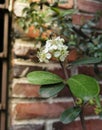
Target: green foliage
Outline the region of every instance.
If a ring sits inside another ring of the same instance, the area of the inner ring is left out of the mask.
[[[75,75],[68,79],[67,82],[73,95],[76,97],[83,99],[85,101],[87,101],[95,97],[99,94],[100,88],[99,90],[99,86],[97,82],[94,78],[81,74],[77,75]]]
[[[63,79],[57,75],[49,72],[43,71],[36,71],[29,73],[27,76],[27,77],[30,83],[31,82],[33,84],[43,85],[54,84],[63,82]]]
[[[79,65],[92,64],[100,63],[102,60],[102,58],[100,57],[95,57],[97,58],[93,57],[84,57],[86,58],[81,58],[73,62],[72,61],[72,65]]]
[[[65,124],[67,124],[75,120],[79,115],[81,111],[81,108],[79,107],[71,107],[73,108],[69,108],[63,112],[60,118],[61,121]]]
[[[49,72],[43,71],[33,71],[35,72],[30,72],[27,76],[28,80],[32,83],[35,84],[42,85],[40,89],[40,94],[41,94],[43,98],[48,98],[56,95],[66,86],[66,82],[71,92],[72,96],[79,100],[74,103],[77,104],[73,107],[69,108],[62,113],[61,118],[60,118],[63,123],[69,123],[76,119],[80,114],[84,105],[88,103],[95,106],[95,111],[97,115],[98,113],[101,118],[102,109],[100,100],[99,96],[100,88],[98,82],[92,77],[81,74],[75,75],[71,77],[66,80],[64,80],[55,74]],[[79,102],[80,100],[80,104]]]
[[[74,65],[96,64],[98,64],[102,62],[102,34],[98,32],[96,28],[95,27],[100,18],[102,14],[99,12],[97,12],[94,18],[84,23],[80,26],[76,26],[72,23],[72,19],[71,16],[78,10],[71,10],[73,9],[68,10],[60,9],[58,5],[59,0],[52,4],[50,4],[45,0],[43,0],[38,3],[34,2],[30,3],[28,7],[24,9],[22,13],[22,17],[16,19],[20,26],[26,31],[28,31],[29,27],[33,25],[36,29],[39,29],[40,33],[39,39],[36,39],[42,42],[41,35],[42,33],[48,29],[52,31],[51,35],[48,37],[53,37],[60,36],[65,39],[65,43],[68,47],[70,52],[71,48],[76,48],[77,52],[80,54],[82,54],[82,58],[75,61],[71,63],[72,67]],[[61,118],[60,118],[63,123],[69,123],[75,120],[80,115],[83,110],[83,109],[86,104],[93,105],[95,106],[95,110],[96,114],[99,114],[101,118],[102,116],[102,109],[100,100],[99,95],[100,90],[98,82],[93,78],[92,77],[81,74],[75,75],[71,77],[67,78],[68,77],[67,73],[67,69],[68,65],[66,61],[62,64],[60,60],[59,62],[65,74],[66,80],[63,79],[59,76],[55,74],[45,71],[38,71],[30,72],[27,76],[28,81],[33,84],[36,84],[41,85],[40,89],[40,93],[43,98],[47,98],[50,97],[55,96],[67,86],[71,93],[74,100],[74,104],[76,105],[69,108],[62,113]],[[82,122],[82,118],[80,118]],[[27,0],[22,0],[25,1]]]
[[[83,55],[83,56],[99,58],[102,58],[102,34],[97,32],[97,28],[95,28],[95,27],[102,15],[101,10],[100,12],[96,12],[95,16],[92,19],[85,22],[80,26],[78,26],[76,27],[73,23],[71,17],[73,14],[77,12],[78,11],[74,9],[65,10],[58,7],[58,2],[60,1],[56,1],[52,4],[48,3],[46,0],[42,0],[38,2],[40,3],[32,2],[28,5],[30,6],[25,8],[24,9],[22,13],[22,17],[16,17],[17,21],[22,28],[27,32],[29,28],[29,27],[33,25],[36,28],[40,30],[40,35],[38,39],[37,37],[37,41],[39,39],[43,44],[44,40],[43,38],[42,40],[41,34],[48,29],[52,30],[52,32],[49,36],[49,37],[56,36],[61,36],[65,39],[67,46],[68,44],[69,49],[73,48],[73,47],[77,49],[77,51]]]
[[[53,84],[49,85],[42,85],[40,89],[40,95],[45,98],[48,98],[56,95],[66,86],[62,83],[56,83],[58,84],[55,84],[51,85]]]
[[[35,1],[33,4],[32,2],[29,6],[29,7],[24,8],[22,13],[22,17],[17,19],[18,24],[26,31],[30,28],[29,27],[33,25],[35,27],[39,29],[42,28],[42,27],[45,23],[45,18],[44,13],[41,12],[39,8],[39,6]],[[24,15],[26,16],[23,16]]]

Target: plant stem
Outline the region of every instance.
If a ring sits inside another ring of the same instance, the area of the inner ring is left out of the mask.
[[[64,72],[64,73],[66,80],[67,80],[69,76],[68,75],[66,67],[66,65],[60,61],[59,62],[60,64]],[[73,99],[74,103],[75,106],[75,99],[69,87],[68,88],[68,89]]]
[[[85,120],[84,117],[83,112],[83,108],[82,106],[82,110],[80,114],[80,119],[82,127],[82,130],[86,130]]]
[[[65,77],[67,80],[69,76],[68,75],[65,65],[60,61],[59,61],[62,68],[64,72]]]
[[[82,104],[81,110],[82,108],[80,115],[80,119],[82,127],[82,130],[86,130],[86,128],[84,116],[83,112],[84,106]],[[61,61],[60,64],[64,72],[66,80],[67,78],[68,80],[68,75],[65,64],[64,65]],[[69,87],[68,87],[74,101],[74,103],[76,106],[75,102],[75,98],[74,98],[72,93],[71,92]]]

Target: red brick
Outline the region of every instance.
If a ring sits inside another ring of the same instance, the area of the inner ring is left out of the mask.
[[[78,69],[78,73],[80,74],[84,74],[94,77],[98,80],[101,80],[102,76],[101,78],[101,74],[100,76],[98,72],[97,74],[94,70],[94,66],[90,65],[88,66],[79,66]],[[99,69],[99,72],[102,72],[102,67],[100,65]]]
[[[15,87],[12,87],[12,97],[16,97],[20,98],[22,97],[31,98],[35,98],[33,97],[37,98],[41,98],[41,95],[39,94],[40,88],[40,86],[36,85],[22,83],[18,83],[13,86]],[[54,98],[63,97],[71,97],[71,95],[69,91],[67,85],[62,91],[57,94],[59,95]]]
[[[81,25],[85,24],[88,20],[92,19],[92,16],[87,14],[88,15],[80,14],[74,14],[72,17],[73,24]]]
[[[17,97],[21,98],[20,97],[22,96],[23,97],[29,97],[27,98],[34,97],[40,97],[39,92],[39,87],[41,86],[29,84],[19,83],[18,83],[16,84],[15,85],[12,89],[12,96]]]
[[[41,95],[39,94],[40,86],[36,85],[28,84],[21,83],[17,83],[17,85],[16,83],[14,87],[12,87],[12,95],[10,96],[19,98],[23,97],[30,98],[35,98],[33,97],[37,98],[41,98]],[[56,97],[53,98],[63,97],[67,97],[67,98],[71,97],[71,95],[69,91],[67,86],[62,90],[60,91]],[[100,94],[102,94],[102,84],[98,84],[100,85]]]
[[[29,72],[37,70],[35,71],[39,70],[42,70],[42,67],[41,66],[33,65],[35,66],[23,65],[19,65],[15,64],[12,69],[13,69],[13,77],[18,77],[16,78],[21,77],[25,77]]]
[[[53,124],[53,129],[56,130],[82,130],[81,124],[80,121],[75,121],[77,122],[73,122],[69,124],[65,124],[67,125],[60,123],[62,122],[57,122]],[[102,128],[102,120],[96,119],[92,119],[88,120],[84,123],[86,123],[86,126],[87,130],[101,130]]]
[[[102,9],[102,2],[100,2],[89,0],[78,0],[78,4],[77,2],[78,6],[78,9],[85,12],[95,13],[97,11],[101,11]]]
[[[53,71],[49,70],[49,71],[58,75],[64,79],[65,79],[65,75],[63,70],[61,68],[59,69],[60,68],[56,69],[58,68],[54,69]],[[69,78],[71,74],[71,73],[69,69],[67,71]]]
[[[44,130],[45,129],[43,124],[41,125],[40,123],[39,125],[33,124],[34,125],[30,124],[25,124],[27,125],[12,125],[10,128],[10,130]]]
[[[57,64],[54,66],[53,62],[51,67],[51,65],[50,63],[47,68],[47,64],[46,66],[43,66],[42,63],[39,67],[38,64],[36,64],[33,66],[23,65],[19,65],[15,64],[13,67],[13,77],[25,77],[29,72],[34,71],[41,70],[45,70],[45,69],[53,73],[57,74],[63,78],[65,78],[65,76],[63,70],[60,68],[58,67],[57,69]],[[68,73],[70,77],[70,70],[68,70]],[[53,69],[49,69],[52,68],[53,65]]]
[[[73,24],[78,25],[82,25],[88,22],[88,20],[90,20],[94,17],[91,15],[85,14],[79,13],[81,14],[74,14],[72,17]],[[98,29],[102,29],[102,17],[99,21],[99,22],[96,23],[96,28]]]
[[[85,74],[90,76],[94,76],[95,77],[94,67],[92,66],[79,66],[78,69],[78,73],[81,74]]]
[[[65,97],[70,98],[71,96],[70,92],[69,91],[67,85],[64,89],[59,92],[57,98],[60,97]]]
[[[14,111],[12,112],[15,117],[16,120],[33,119],[40,118],[40,119],[47,118],[45,119],[55,118],[59,118],[59,117],[64,110],[73,106],[73,102],[69,101],[71,102],[63,102],[51,103],[51,104],[46,102],[28,103],[20,103],[16,105]],[[94,111],[94,107],[90,105],[86,105],[84,109],[84,115],[87,116],[91,116],[96,115]]]
[[[35,119],[33,120],[40,119],[44,120],[47,119],[52,119],[59,118],[60,114],[67,108],[71,107],[73,104],[72,102],[53,102],[52,100],[52,103],[45,102],[46,100],[41,102],[39,92],[39,86],[37,86],[29,84],[18,83],[13,86],[12,89],[12,96],[19,98],[19,100],[18,104],[14,105],[14,111],[12,111],[10,116],[13,117],[12,120],[20,121],[23,120],[32,121],[29,119]],[[76,2],[77,3],[80,14],[77,14],[73,15],[72,20],[73,18],[73,23],[77,25],[81,25],[85,23],[92,18],[93,18],[93,15],[90,15],[90,13],[94,14],[97,10],[101,10],[102,8],[102,2],[100,3],[94,0],[95,1],[89,0],[75,0]],[[22,65],[14,64],[13,72],[13,77],[19,78],[22,77],[26,77],[26,74],[32,71],[36,70],[40,70],[47,69],[50,71],[59,75],[63,78],[65,78],[63,71],[59,67],[57,68],[52,66],[52,67],[51,71],[47,66],[45,67],[44,68],[41,64],[40,67],[38,64],[36,65],[32,66],[26,65],[20,64]],[[33,54],[33,52],[36,53],[32,48],[18,48],[18,50],[22,52],[18,53],[16,49],[14,53],[13,51],[13,54],[16,58],[29,59],[31,58],[34,62],[37,61],[37,63],[39,62],[35,58]],[[53,125],[53,129],[56,130],[82,130],[81,125],[79,121],[75,122],[65,125],[59,122],[54,123]],[[42,130],[46,129],[44,126],[44,124],[40,125],[42,124],[35,125],[35,124],[32,125],[28,123],[29,124],[24,125],[23,122],[19,122],[23,125],[14,125],[12,121],[12,127],[9,128],[12,130]],[[97,119],[96,120],[91,119],[93,120],[86,120],[87,130],[101,130],[102,128],[102,121]],[[89,75],[97,78],[97,74],[95,74],[93,66],[81,66],[79,67],[78,68],[78,72],[81,73]],[[61,99],[58,97],[65,97],[66,99],[70,97],[71,96],[68,91],[68,90],[67,86],[62,92],[61,91],[55,99],[59,101]],[[95,115],[93,107],[89,106],[86,106],[84,110],[84,114],[87,116],[91,115],[89,116]],[[69,9],[67,8],[72,8],[74,3],[73,2],[74,0],[68,0],[68,3],[64,4],[59,4],[59,7],[62,8]],[[25,98],[29,101],[24,103],[19,103],[21,102],[20,98],[23,97],[27,97]],[[102,18],[97,25],[97,28],[102,29]],[[38,98],[35,103],[34,101],[32,104],[32,100],[33,100],[35,101],[35,98]],[[102,84],[100,86],[101,88],[101,92],[100,92],[102,95]],[[70,70],[68,70],[69,75],[70,77]],[[23,53],[24,49],[25,51],[25,53]],[[36,1],[40,1],[38,0],[33,0]],[[31,100],[29,100],[29,99],[34,98]],[[101,68],[100,66],[100,70],[102,70]],[[13,97],[13,101],[15,100]],[[31,123],[33,123],[34,122],[29,122]],[[81,13],[84,12],[83,14]]]
[[[36,103],[21,103],[17,104],[13,113],[16,117],[17,120],[30,119],[37,118],[41,118],[39,119],[43,118],[47,118],[45,119],[50,118],[55,118],[59,117],[62,112],[67,108],[70,106],[72,106],[72,105],[71,101],[70,103],[61,102],[63,103],[50,103],[52,104],[45,102],[40,103],[38,102]]]

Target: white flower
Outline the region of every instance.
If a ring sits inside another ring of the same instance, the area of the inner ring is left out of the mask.
[[[45,50],[40,50],[40,52],[38,52],[38,57],[40,62],[43,62],[48,63],[50,58],[53,56],[48,52],[47,51],[47,54]]]
[[[58,36],[55,40],[58,42],[63,43],[64,41],[64,39],[59,37]]]
[[[46,57],[47,59],[51,59],[51,54],[50,53],[46,53]]]
[[[58,58],[60,56],[60,52],[59,51],[55,51],[54,53],[54,57]]]
[[[59,56],[60,61],[64,61],[68,54],[68,51],[62,51],[60,57]]]
[[[40,51],[38,54],[38,55],[40,62],[44,62],[48,63],[51,58],[54,57],[58,59],[63,62],[67,56],[68,54],[68,46],[64,45],[64,39],[59,37],[56,38],[51,40],[47,40],[45,45]]]

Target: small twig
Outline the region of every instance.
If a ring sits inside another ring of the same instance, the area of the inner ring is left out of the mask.
[[[67,78],[68,80],[68,76],[69,77],[65,66],[64,63],[63,63],[60,61],[59,61],[62,68],[64,72],[66,80]]]
[[[83,130],[86,130],[86,126],[84,117],[83,110],[83,106],[80,114],[80,119],[82,127]]]

